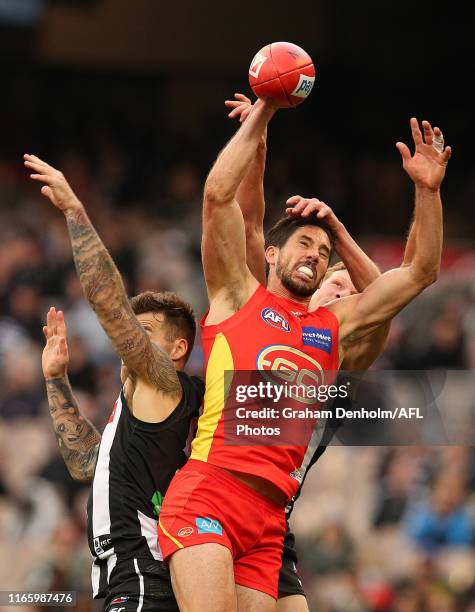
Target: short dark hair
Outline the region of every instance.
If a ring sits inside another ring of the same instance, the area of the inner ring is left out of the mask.
[[[285,216],[277,221],[268,231],[266,237],[265,247],[272,246],[282,248],[297,229],[307,226],[319,227],[326,233],[330,241],[331,249],[333,249],[335,240],[333,233],[327,226],[318,219],[314,217],[295,217]]]
[[[172,292],[166,291],[157,292],[149,291],[145,291],[132,298],[130,302],[133,312],[137,315],[152,312],[164,313],[167,326],[167,340],[172,341],[179,337],[185,338],[188,343],[188,351],[184,359],[188,359],[194,344],[196,333],[196,323],[194,313],[192,307]]]

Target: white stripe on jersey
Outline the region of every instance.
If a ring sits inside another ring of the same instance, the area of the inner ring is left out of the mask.
[[[92,585],[93,593],[93,598],[94,598],[98,595],[100,586],[100,578],[101,568],[95,564],[93,563],[92,567],[91,576]]]
[[[110,451],[116,432],[122,409],[121,395],[119,395],[114,409],[112,421],[107,423],[102,436],[95,473],[92,486],[92,520],[93,538],[99,537],[110,533],[111,525],[109,506],[109,473]],[[106,558],[115,552],[112,548],[100,554],[95,553],[101,558]]]
[[[142,574],[141,574],[138,566],[137,559],[134,558],[134,564],[136,572],[139,578],[140,590],[140,594],[139,601],[137,609],[137,612],[141,612],[142,606],[143,606],[144,588],[144,582]]]
[[[163,561],[163,556],[158,541],[157,532],[158,534],[158,521],[145,515],[139,510],[137,510],[137,514],[141,527],[142,536],[146,539],[148,546],[152,555],[156,560]]]

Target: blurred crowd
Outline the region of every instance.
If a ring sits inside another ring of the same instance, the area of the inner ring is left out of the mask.
[[[88,488],[71,480],[60,457],[50,423],[40,365],[43,319],[51,304],[65,311],[70,347],[70,379],[83,412],[102,430],[119,390],[118,361],[84,298],[75,272],[64,218],[39,192],[39,186],[29,180],[17,150],[2,150],[0,169],[0,589],[77,590],[79,610],[90,610],[90,560],[85,537],[85,503]],[[475,609],[475,465],[473,448],[353,448],[331,447],[310,475],[293,517],[301,561],[300,567],[312,610],[333,612],[394,611],[446,612]],[[41,154],[61,169],[85,204],[92,219],[122,273],[130,295],[146,289],[175,291],[193,305],[198,319],[207,307],[200,261],[201,193],[206,169],[228,135],[224,122],[215,118],[207,127],[220,126],[207,141],[173,132],[136,102],[130,116],[114,115],[116,133],[110,129],[111,117],[76,122],[65,105],[57,115],[55,128],[62,134],[57,143],[47,127],[37,128],[27,146],[46,145],[25,152]],[[388,369],[475,369],[475,278],[473,274],[447,272],[394,321],[386,350],[374,367]],[[303,190],[323,196],[349,226],[361,233],[364,220],[350,207],[346,160],[331,152],[318,155],[299,169],[300,135],[276,131],[266,183],[269,222],[278,217],[288,196]],[[352,204],[364,202],[372,223],[365,230],[365,242],[378,263],[375,233],[408,226],[412,197],[398,160],[359,158],[353,180]],[[448,236],[467,235],[465,225],[456,214],[449,215]],[[200,375],[203,366],[199,337],[187,370]],[[459,193],[469,195],[474,187],[468,180]],[[27,131],[25,125],[16,137],[18,145]],[[379,206],[383,196],[388,208]]]

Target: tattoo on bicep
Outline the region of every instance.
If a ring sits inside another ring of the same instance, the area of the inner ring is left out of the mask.
[[[178,394],[180,389],[179,381],[170,358],[163,351],[155,350],[149,338],[132,311],[120,274],[106,248],[86,215],[79,213],[67,217],[75,264],[85,293],[99,320],[118,354],[130,371],[145,378],[162,392]]]

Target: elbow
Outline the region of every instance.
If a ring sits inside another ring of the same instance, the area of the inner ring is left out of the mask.
[[[414,271],[415,278],[417,282],[420,286],[421,290],[426,288],[433,284],[438,280],[440,272],[440,264],[434,266],[420,266]]]
[[[89,470],[81,471],[80,470],[68,467],[68,470],[73,480],[80,482],[85,484],[92,483],[94,475],[93,471]]]
[[[223,181],[217,177],[210,175],[206,181],[204,189],[204,201],[209,206],[218,206],[224,203],[226,203],[233,199],[235,193],[231,193],[223,184]]]

